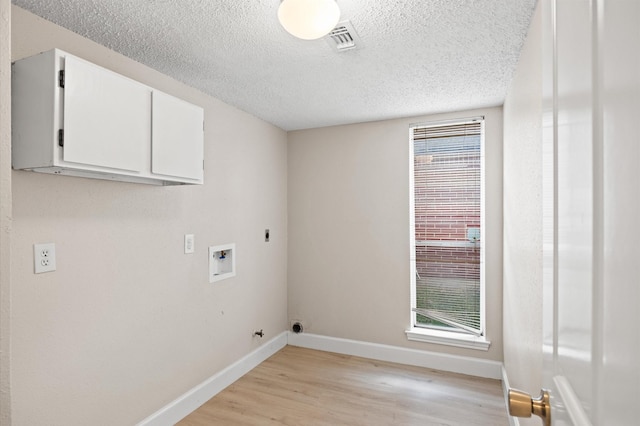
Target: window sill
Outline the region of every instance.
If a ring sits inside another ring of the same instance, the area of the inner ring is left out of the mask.
[[[488,351],[491,342],[486,340],[484,336],[476,336],[459,333],[440,330],[413,327],[409,330],[405,331],[408,340],[445,345],[478,350]]]

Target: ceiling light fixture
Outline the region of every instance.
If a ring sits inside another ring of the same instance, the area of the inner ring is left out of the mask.
[[[318,39],[326,35],[332,30],[338,22],[340,17],[340,10],[335,0],[282,0],[278,10],[278,18],[282,26],[291,34],[298,38],[306,40],[311,40]]]

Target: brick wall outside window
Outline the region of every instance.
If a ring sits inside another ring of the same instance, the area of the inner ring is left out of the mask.
[[[437,292],[439,303],[451,303],[450,309],[458,311],[462,305],[472,310],[477,309],[479,318],[480,264],[480,242],[468,237],[480,235],[473,232],[469,233],[469,228],[479,230],[481,221],[481,172],[480,135],[421,140],[414,143],[414,183],[416,262],[417,279],[416,288],[418,308],[438,309],[442,306],[434,306],[430,293]],[[418,324],[445,325],[418,315]],[[442,293],[447,295],[444,302],[442,302]]]

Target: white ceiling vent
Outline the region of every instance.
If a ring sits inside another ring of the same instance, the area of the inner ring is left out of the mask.
[[[361,47],[361,42],[350,21],[346,20],[338,23],[334,29],[325,37],[331,47],[339,52],[353,49]]]

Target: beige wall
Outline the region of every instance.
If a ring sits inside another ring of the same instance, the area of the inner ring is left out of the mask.
[[[11,102],[10,92],[11,78],[10,66],[11,62],[11,4],[9,0],[0,0],[0,425],[9,426],[11,414],[10,359],[10,251],[12,203],[11,196]]]
[[[89,424],[100,418],[111,424],[131,424],[143,418],[260,345],[250,333],[263,327],[269,338],[286,329],[288,320],[301,320],[309,333],[498,360],[504,360],[512,385],[535,393],[540,386],[537,370],[541,363],[541,286],[541,235],[540,68],[540,19],[537,13],[504,109],[504,239],[502,230],[503,110],[497,108],[291,132],[288,137],[283,131],[181,84],[146,67],[0,0],[1,35],[9,31],[9,8],[13,14],[12,57],[16,59],[57,47],[205,107],[205,185],[167,188],[11,171],[8,166],[10,110],[6,88],[10,37],[0,39],[0,194],[2,198],[0,246],[0,358],[2,375],[0,424],[8,424],[8,293],[12,291],[13,424]],[[492,343],[489,353],[407,341],[404,332],[410,326],[409,251],[408,128],[410,123],[480,115],[485,115],[487,130],[487,334]],[[238,276],[214,285],[207,283],[206,246],[236,241],[238,248]],[[32,274],[32,243],[56,242],[59,271],[41,275]],[[196,234],[196,254],[182,255],[183,234]],[[271,243],[262,242],[263,228],[271,228]],[[502,247],[504,241],[504,303]],[[9,252],[12,260],[9,287]]]
[[[541,16],[538,4],[518,66],[504,105],[504,314],[504,363],[512,386],[537,394],[541,386],[542,350],[542,129],[542,71]]]
[[[488,109],[290,132],[288,157],[289,241],[289,319],[302,321],[306,331],[316,334],[432,351],[451,353],[502,361],[502,108]],[[486,227],[487,335],[492,344],[488,352],[408,341],[404,333],[410,326],[409,207],[409,123],[473,116],[484,115],[486,119],[487,221]]]
[[[251,334],[262,327],[267,335],[263,343],[286,329],[287,177],[287,148],[285,132],[14,6],[13,10],[13,60],[57,47],[205,108],[205,186],[162,187],[47,175],[21,171],[13,171],[12,287],[12,389],[14,425],[44,425],[133,424],[261,345]],[[237,243],[237,277],[214,284],[208,284],[207,245]],[[56,242],[57,272],[33,275],[33,243]],[[195,233],[196,254],[183,255],[183,234]],[[271,242],[264,243],[264,228],[271,229]],[[3,149],[7,139],[3,132]]]

